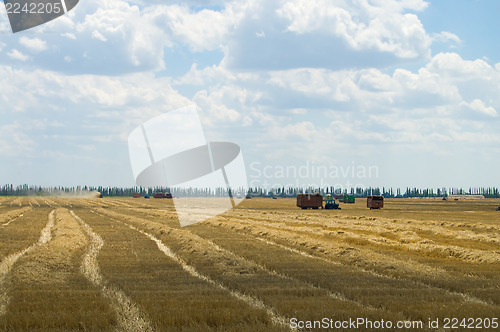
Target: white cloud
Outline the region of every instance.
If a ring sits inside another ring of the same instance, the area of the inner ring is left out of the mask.
[[[36,141],[32,138],[28,134],[24,132],[24,126],[16,122],[9,124],[0,126],[0,155],[13,156],[17,156],[33,152],[37,145]]]
[[[305,68],[253,73],[251,78],[244,78],[226,68],[214,66],[199,70],[193,67],[189,77],[197,77],[197,83],[218,86],[197,96],[202,96],[216,105],[230,105],[231,109],[241,114],[247,114],[253,121],[251,127],[262,135],[251,136],[248,144],[263,151],[273,150],[265,155],[271,160],[298,160],[303,159],[331,161],[335,157],[326,153],[330,147],[324,144],[325,140],[333,143],[331,149],[335,149],[335,156],[357,158],[378,158],[379,150],[388,150],[407,155],[411,159],[411,152],[431,156],[449,156],[455,153],[454,143],[460,135],[474,139],[469,141],[460,138],[463,148],[491,146],[500,140],[495,114],[500,104],[500,80],[499,71],[482,60],[468,61],[455,54],[450,53],[437,55],[421,68],[413,71],[400,68],[387,72],[377,69],[344,70],[338,71],[321,68]],[[252,96],[260,93],[261,97],[255,100],[236,97],[243,95]],[[488,115],[493,121],[488,122],[479,114]],[[450,63],[446,63],[445,58],[451,59]]]
[[[274,139],[280,140],[299,139],[307,141],[312,141],[318,133],[313,123],[309,121],[304,121],[293,124],[289,124],[285,126],[282,126],[270,128],[270,136]]]
[[[202,118],[205,125],[215,127],[222,126],[228,123],[237,123],[242,126],[249,126],[253,122],[250,116],[245,114],[252,110],[252,105],[257,102],[262,96],[260,92],[231,86],[223,86],[223,87],[211,89],[209,93],[207,90],[201,90],[197,92],[193,99],[200,109]]]
[[[491,117],[495,117],[497,116],[497,112],[493,107],[489,106],[489,107],[485,105],[485,104],[482,100],[478,99],[474,99],[472,102],[468,103],[463,103],[467,106],[472,110],[486,115]]]
[[[107,40],[107,38],[102,35],[99,31],[94,30],[91,35],[92,37],[93,38],[99,40],[103,42],[106,42]]]
[[[71,33],[64,33],[60,35],[63,37],[65,37],[69,39],[75,40],[76,38],[75,34]]]
[[[19,39],[19,43],[29,50],[35,53],[38,53],[47,50],[47,45],[46,41],[42,40],[39,38],[30,38],[23,36]]]
[[[436,42],[445,43],[450,43],[454,45],[455,46],[460,45],[462,41],[461,40],[456,34],[446,31],[441,31],[440,33],[436,33],[432,34],[432,40]]]
[[[0,66],[0,84],[4,87],[0,93],[0,100],[2,104],[0,111],[1,116],[7,121],[15,110],[18,114],[16,118],[33,123],[46,123],[59,124],[65,137],[101,135],[110,135],[115,140],[126,140],[129,130],[144,121],[158,114],[190,104],[190,100],[182,96],[170,86],[169,79],[157,79],[151,74],[137,74],[120,77],[107,77],[92,75],[85,75],[67,76],[53,72],[37,70],[32,72],[27,70],[13,70],[7,67]],[[28,135],[40,135],[25,130],[21,127],[20,131]],[[33,126],[31,128],[42,130],[40,126]],[[67,133],[63,128],[71,128]],[[49,146],[44,147],[48,149],[53,149]]]
[[[12,59],[22,61],[24,62],[30,59],[30,57],[24,54],[18,50],[16,49],[12,49],[11,51],[7,53],[7,56],[11,58]]]
[[[341,3],[333,3],[327,0],[296,0],[286,2],[277,12],[280,17],[285,18],[289,23],[286,30],[300,34],[316,32],[324,32],[338,37],[347,42],[350,47],[355,50],[374,49],[383,52],[390,52],[401,58],[415,58],[427,53],[430,44],[430,40],[417,16],[403,13],[407,5],[412,9],[425,7],[423,0],[419,6],[417,1],[410,3],[398,3],[394,1],[379,2],[375,5],[371,5],[366,2],[362,2],[355,4]]]
[[[171,5],[173,6],[164,6],[160,7],[155,10],[155,19],[159,25],[168,27],[168,33],[180,43],[188,45],[191,50],[195,52],[218,49],[223,45],[231,29],[234,25],[236,19],[234,14],[230,8],[220,11],[204,9],[195,13],[189,8],[185,6]]]
[[[484,78],[492,75],[494,70],[488,63],[481,59],[470,61],[462,59],[460,55],[456,53],[440,53],[435,55],[426,67],[430,71],[439,73],[444,76],[452,77],[455,80],[470,80],[476,78]]]
[[[14,35],[10,38],[5,38],[6,49],[14,50],[17,41],[32,52],[44,52],[31,60],[33,64],[42,68],[75,74],[82,73],[117,74],[149,70],[160,70],[164,68],[164,48],[171,44],[170,38],[155,21],[156,14],[155,10],[157,6],[148,6],[140,8],[123,0],[110,0],[105,2],[94,0],[80,1],[77,7],[66,15],[41,26],[34,28],[30,31],[42,37],[32,38]],[[72,58],[78,65],[63,61],[68,57]],[[21,55],[11,50],[11,55],[21,59]],[[0,60],[0,64],[7,61]]]
[[[422,1],[391,1],[369,4],[365,2],[349,3],[320,0],[296,0],[272,2],[262,0],[234,1],[210,9],[187,6],[174,4],[168,5],[146,2],[139,5],[120,0],[99,1],[89,0],[80,3],[76,9],[52,22],[33,29],[33,32],[60,31],[60,34],[44,34],[44,40],[24,37],[20,42],[34,51],[45,51],[45,56],[32,59],[35,64],[48,69],[73,73],[83,73],[116,74],[148,70],[157,71],[165,68],[165,48],[177,49],[186,45],[192,53],[219,50],[225,53],[224,66],[252,69],[276,69],[310,67],[340,68],[345,67],[380,67],[399,62],[411,61],[428,57],[431,40],[417,17],[407,10],[422,10],[427,5]],[[63,60],[70,56],[78,66]],[[12,40],[6,47],[13,49]]]
[[[245,7],[244,15],[238,19],[234,31],[229,36],[224,64],[230,68],[247,69],[284,69],[306,67],[316,67],[336,69],[349,67],[382,67],[391,64],[424,59],[429,57],[431,41],[417,16],[406,11],[410,9],[425,7],[425,3],[421,1],[403,3],[395,1],[379,2],[372,5],[367,2],[335,2],[324,0],[311,0],[271,1],[256,0],[251,2],[252,6]]]

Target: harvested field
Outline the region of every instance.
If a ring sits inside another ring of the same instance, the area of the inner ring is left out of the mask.
[[[428,321],[439,319],[441,329],[447,318],[500,320],[500,212],[496,211],[499,200],[447,201],[423,199],[387,199],[382,210],[367,210],[365,200],[357,199],[355,204],[342,204],[342,210],[302,210],[296,207],[294,199],[247,199],[236,208],[206,221],[181,228],[171,200],[112,198],[0,197],[0,330],[72,331],[77,330],[174,331],[289,331],[292,321],[319,321],[325,318],[341,321],[360,318],[373,321],[422,323],[421,330],[429,330]]]

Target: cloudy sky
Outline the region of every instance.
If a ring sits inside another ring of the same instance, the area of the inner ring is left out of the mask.
[[[303,170],[301,184],[313,183],[397,187],[439,187],[500,186],[500,42],[498,38],[500,1],[446,0],[432,1],[410,0],[234,0],[136,1],[114,0],[82,0],[70,13],[47,24],[16,34],[11,32],[5,7],[0,9],[0,183],[50,185],[94,185],[131,186],[135,184],[129,158],[127,138],[134,128],[157,115],[188,105],[196,105],[208,140],[234,142],[241,146],[250,182],[255,185],[294,183],[281,170]],[[328,176],[315,177],[314,167],[328,168]]]

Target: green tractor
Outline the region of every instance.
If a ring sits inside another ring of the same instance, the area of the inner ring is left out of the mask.
[[[331,194],[327,194],[325,197],[325,204],[324,209],[329,209],[331,210],[336,209],[340,210],[341,209],[338,203],[336,203],[332,195]]]

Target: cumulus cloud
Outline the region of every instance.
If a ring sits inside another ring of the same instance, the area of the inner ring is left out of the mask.
[[[19,43],[29,50],[35,53],[38,53],[47,50],[47,42],[39,38],[30,38],[23,36],[19,39]]]
[[[170,6],[163,6],[155,9],[155,21],[161,26],[167,27],[168,34],[179,43],[187,45],[192,51],[197,52],[218,49],[223,45],[230,31],[236,20],[235,15],[230,8],[222,11],[204,9],[200,11],[194,12],[187,6],[172,5]]]
[[[491,75],[494,69],[485,61],[481,59],[477,59],[473,61],[465,60],[457,53],[439,53],[433,57],[426,67],[431,71],[438,72],[442,75],[450,77],[456,80],[470,80],[475,78],[479,78]]]
[[[199,90],[193,98],[193,100],[200,108],[204,124],[215,127],[223,126],[228,123],[237,124],[241,126],[248,126],[252,124],[252,118],[246,113],[250,113],[253,104],[257,102],[262,97],[260,92],[238,87],[225,86],[218,88],[214,88],[209,91],[205,90]]]
[[[68,138],[81,136],[96,137],[108,135],[115,141],[126,140],[130,130],[141,123],[158,114],[190,104],[190,100],[182,96],[170,86],[169,79],[158,79],[150,74],[137,74],[120,77],[106,77],[98,75],[84,75],[68,76],[47,71],[37,70],[32,72],[25,70],[13,70],[7,67],[0,66],[0,83],[5,87],[0,93],[2,104],[0,111],[2,118],[8,121],[14,110],[19,123],[43,123],[58,124],[56,132],[60,131],[62,136]],[[45,130],[39,126],[30,126],[40,132],[30,132],[29,127],[20,127],[19,132],[35,137]],[[44,148],[51,149],[50,145]]]
[[[3,125],[0,126],[0,155],[13,156],[17,156],[32,152],[36,148],[37,144],[34,139],[29,136],[29,134],[25,133],[23,129],[23,125],[17,122]]]
[[[288,22],[287,30],[300,34],[316,32],[324,32],[338,37],[345,41],[354,50],[375,49],[379,51],[393,53],[400,58],[414,58],[419,56],[422,52],[426,52],[429,45],[429,39],[417,16],[412,14],[402,14],[406,7],[413,9],[424,7],[424,1],[420,7],[416,3],[398,3],[394,1],[381,2],[376,5],[372,5],[366,2],[356,4],[344,3],[333,4],[326,0],[297,0],[284,3],[277,11],[279,16],[285,18]]]
[[[31,58],[18,50],[16,49],[12,49],[11,51],[7,53],[7,56],[12,59],[25,62],[26,61]]]
[[[336,69],[346,67],[382,67],[391,64],[423,59],[429,56],[431,41],[417,16],[409,11],[423,10],[427,4],[422,1],[388,1],[372,3],[364,2],[333,2],[325,0],[295,0],[271,2],[262,0],[246,1],[234,1],[202,6],[196,2],[177,4],[164,4],[145,2],[139,5],[121,0],[110,0],[103,3],[96,0],[88,0],[80,3],[73,11],[53,21],[34,29],[41,36],[34,38],[21,37],[18,43],[36,52],[45,51],[34,60],[37,65],[53,70],[76,73],[116,74],[148,70],[157,71],[166,68],[165,48],[187,47],[192,53],[219,50],[225,53],[223,64],[229,68],[250,69],[282,69],[306,67],[329,68]],[[13,48],[16,38],[10,38],[7,47]],[[79,63],[78,67],[66,61],[68,57]]]
[[[447,43],[452,44],[454,48],[455,47],[461,44],[461,39],[456,34],[446,31],[441,31],[440,33],[436,33],[432,34],[432,41],[434,42]]]
[[[10,48],[11,55],[17,42],[30,51],[39,53],[36,58],[32,59],[34,64],[40,67],[56,71],[72,73],[118,74],[148,70],[158,70],[164,68],[164,48],[170,44],[168,36],[154,22],[154,11],[149,11],[149,6],[141,9],[137,6],[121,0],[112,0],[104,2],[93,0],[79,2],[78,6],[66,15],[31,30],[38,36],[33,39],[22,35],[4,36],[4,40],[7,45],[3,52]],[[63,60],[67,58],[73,59],[78,65]]]
[[[493,107],[489,106],[489,107],[485,105],[485,104],[482,100],[478,99],[475,99],[469,103],[463,103],[467,106],[472,110],[486,115],[491,117],[495,117],[497,116],[497,112]]]
[[[421,68],[413,70],[399,68],[389,71],[374,68],[364,69],[334,70],[322,68],[303,68],[253,73],[252,77],[241,77],[224,68],[214,67],[202,69],[192,68],[188,77],[196,77],[197,82],[219,83],[217,88],[199,95],[211,100],[215,104],[231,105],[232,109],[253,119],[251,127],[262,135],[248,137],[249,146],[275,151],[266,155],[270,160],[311,158],[315,160],[335,160],[325,152],[325,140],[334,142],[335,155],[353,158],[376,158],[376,154],[389,149],[395,153],[420,153],[437,156],[450,156],[455,148],[453,142],[461,141],[463,146],[493,146],[500,141],[496,111],[500,104],[500,71],[482,60],[468,61],[453,53],[435,55]],[[258,99],[236,98],[243,95],[250,96],[260,95]],[[491,118],[492,122],[485,122],[485,117]],[[469,142],[464,137],[475,138]]]
[[[430,55],[431,38],[427,34],[417,16],[406,11],[426,8],[423,1],[407,2],[398,2],[394,1],[378,2],[372,5],[367,2],[334,2],[323,0],[300,0],[272,2],[260,0],[252,2],[253,6],[246,8],[245,16],[240,20],[228,43],[225,64],[230,67],[249,69],[285,69],[301,67],[319,67],[336,69],[350,67],[381,67],[391,64],[424,59]]]
[[[287,140],[297,138],[302,140],[309,141],[313,140],[314,136],[318,134],[314,124],[309,121],[303,121],[296,123],[287,125],[282,127],[278,127],[270,128],[270,136],[275,139],[283,140]]]

